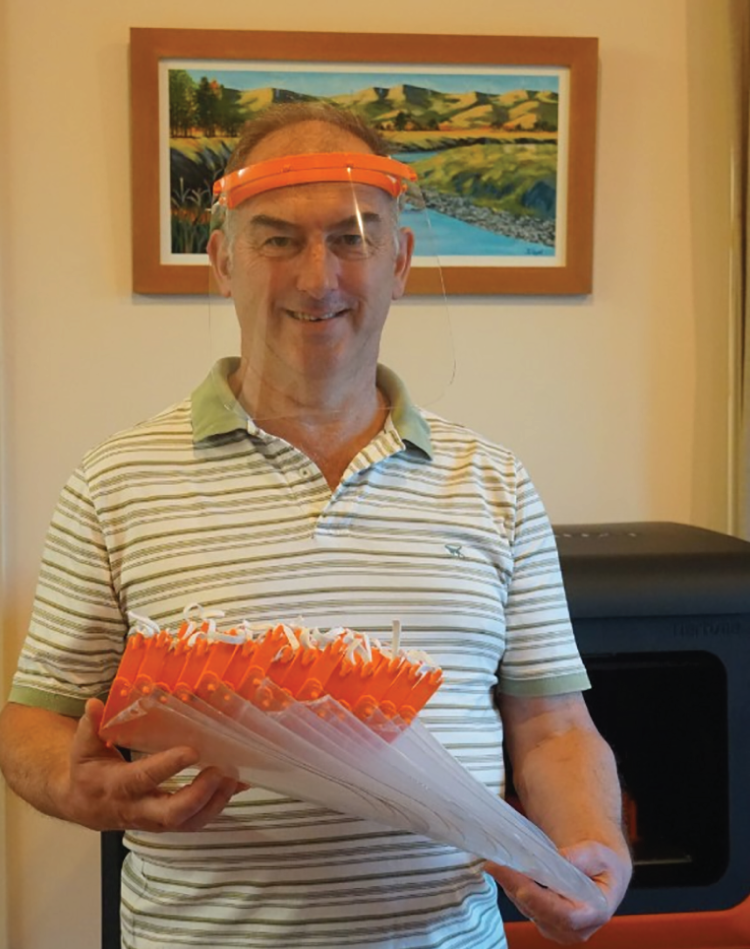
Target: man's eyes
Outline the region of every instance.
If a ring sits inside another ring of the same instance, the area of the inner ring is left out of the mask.
[[[256,235],[251,244],[254,248],[256,252],[263,256],[272,257],[290,257],[297,253],[299,249],[300,242],[292,236],[285,234],[267,234],[265,235]]]
[[[372,253],[378,244],[377,240],[371,235],[357,231],[347,231],[339,233],[329,234],[325,241],[330,251],[337,256],[344,257],[362,256]],[[304,251],[306,247],[306,240],[302,237],[286,234],[257,235],[253,243],[257,252],[267,256],[280,256],[291,257]]]
[[[293,246],[294,242],[291,237],[283,235],[274,235],[266,238],[264,241],[264,246],[279,248],[287,248]]]
[[[333,239],[335,241],[352,245],[364,243],[364,238],[362,234],[358,232],[352,232],[339,235]]]

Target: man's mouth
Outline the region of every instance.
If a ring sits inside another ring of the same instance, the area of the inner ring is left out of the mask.
[[[287,313],[294,319],[305,322],[321,322],[329,320],[344,313],[344,310],[321,313],[310,313],[301,311],[287,310]]]

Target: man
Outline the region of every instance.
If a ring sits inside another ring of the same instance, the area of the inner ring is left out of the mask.
[[[88,454],[61,496],[48,538],[32,622],[9,703],[0,717],[0,764],[11,787],[43,812],[96,829],[125,828],[130,852],[123,873],[123,945],[135,949],[196,946],[499,949],[505,945],[492,876],[544,934],[564,944],[584,940],[609,918],[626,891],[631,861],[621,832],[619,787],[611,753],[592,725],[579,690],[588,684],[571,634],[550,527],[527,474],[511,453],[429,413],[419,413],[394,375],[376,365],[380,338],[391,301],[403,294],[412,254],[412,235],[398,226],[399,173],[377,171],[382,145],[372,131],[331,107],[303,104],[271,110],[244,133],[227,169],[224,225],[211,236],[210,255],[219,291],[234,299],[241,330],[241,360],[222,361],[191,398]],[[444,669],[445,684],[421,715],[429,728],[478,778],[497,792],[501,789],[503,736],[513,764],[516,786],[529,815],[605,893],[607,909],[569,902],[516,873],[452,848],[226,779],[212,769],[184,775],[197,758],[189,748],[176,748],[129,764],[97,738],[102,706],[120,656],[131,609],[174,628],[187,601],[225,610],[229,621],[304,617],[312,626],[345,624],[381,635],[395,615],[403,618],[408,644],[428,650]]]

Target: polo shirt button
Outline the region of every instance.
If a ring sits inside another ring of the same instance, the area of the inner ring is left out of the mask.
[[[304,477],[308,477],[310,473],[310,469],[306,468],[302,468],[300,474]]]

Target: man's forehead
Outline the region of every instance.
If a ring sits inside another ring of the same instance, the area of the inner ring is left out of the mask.
[[[291,223],[324,223],[331,225],[366,218],[371,221],[377,219],[392,219],[396,201],[380,189],[366,184],[339,182],[314,182],[283,187],[258,194],[243,202],[236,210],[249,222],[273,218]]]

